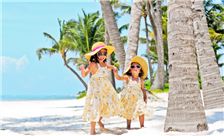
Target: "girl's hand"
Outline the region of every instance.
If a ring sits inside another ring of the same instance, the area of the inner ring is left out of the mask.
[[[118,73],[118,71],[116,67],[112,67],[114,68],[112,69],[114,73]]]
[[[143,97],[145,103],[147,104],[147,95],[145,93]]]
[[[86,68],[84,67],[86,66],[82,65],[78,68],[82,71]]]

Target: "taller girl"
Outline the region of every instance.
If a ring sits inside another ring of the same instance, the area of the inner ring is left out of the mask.
[[[91,75],[90,81],[88,87],[85,105],[83,115],[83,119],[85,120],[89,120],[91,124],[90,134],[96,134],[95,128],[96,124],[97,121],[101,129],[104,129],[104,125],[101,120],[102,120],[102,117],[108,117],[117,115],[119,112],[119,105],[118,107],[119,100],[116,92],[108,77],[108,70],[112,70],[116,68],[115,67],[106,63],[106,59],[115,49],[114,47],[105,45],[103,42],[96,42],[92,47],[92,51],[89,53],[85,54],[86,59],[89,61],[89,65],[85,70],[84,66],[82,66],[80,68],[83,77],[84,77],[91,73],[92,77]]]

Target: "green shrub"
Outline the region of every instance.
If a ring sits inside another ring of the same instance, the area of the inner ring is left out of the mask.
[[[80,99],[86,96],[86,91],[85,90],[83,91],[78,92],[77,97],[76,95],[76,99]]]

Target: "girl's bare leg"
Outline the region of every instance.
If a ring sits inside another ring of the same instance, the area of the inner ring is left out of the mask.
[[[144,114],[140,116],[139,115],[140,128],[144,127]]]
[[[95,129],[96,123],[97,122],[92,122],[90,123],[91,125],[90,134],[93,135],[97,134],[96,133]]]
[[[102,117],[100,117],[98,122],[98,126],[99,125],[101,130],[104,130],[104,124],[102,122]]]
[[[131,120],[128,120],[127,118],[127,129],[131,129]]]

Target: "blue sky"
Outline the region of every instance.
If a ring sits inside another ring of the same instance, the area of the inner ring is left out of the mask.
[[[21,2],[17,3],[13,2],[7,2],[3,4],[2,15],[2,32],[3,36],[2,47],[3,51],[1,56],[2,58],[3,68],[0,70],[3,77],[3,82],[2,91],[3,95],[74,95],[75,91],[79,91],[84,89],[80,83],[74,75],[64,67],[62,61],[58,55],[48,56],[44,56],[42,60],[38,61],[36,54],[36,49],[43,47],[49,47],[53,43],[43,36],[43,32],[48,32],[58,38],[58,28],[57,17],[63,20],[67,20],[78,17],[76,16],[81,13],[81,8],[88,12],[94,12],[100,9],[100,4],[95,2],[89,3],[83,3],[75,2],[71,3],[67,2],[59,3],[48,2],[40,3],[35,2],[29,3]]]
[[[36,49],[43,47],[50,47],[52,43],[48,39],[43,36],[43,32],[48,32],[58,39],[59,35],[57,17],[63,20],[76,19],[78,14],[82,15],[82,9],[84,9],[87,13],[94,12],[101,9],[100,4],[94,0],[87,0],[80,2],[79,1],[75,2],[71,0],[66,0],[62,2],[62,0],[34,0],[31,2],[24,1],[7,0],[7,2],[3,0],[1,4],[1,31],[0,35],[1,47],[1,65],[0,70],[2,79],[1,86],[2,95],[30,95],[34,96],[47,95],[74,96],[76,92],[83,90],[84,88],[77,78],[64,66],[60,56],[54,55],[50,57],[46,55],[39,61],[36,55]],[[126,17],[119,20],[119,25],[124,24],[130,17]],[[139,51],[140,56],[145,51],[145,47],[141,47]],[[88,82],[87,77],[84,81]]]

